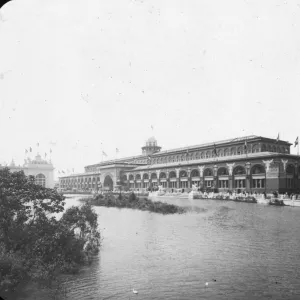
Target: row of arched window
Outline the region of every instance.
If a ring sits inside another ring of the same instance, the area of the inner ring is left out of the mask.
[[[214,150],[208,150],[206,151],[199,151],[174,155],[165,156],[153,158],[151,162],[153,164],[161,164],[173,162],[187,161],[190,160],[206,159],[210,158],[214,156]],[[289,153],[289,148],[287,147],[276,145],[266,144],[262,144],[260,149],[258,144],[254,144],[251,149],[249,144],[248,146],[247,153],[268,152],[285,153]],[[217,149],[217,154],[219,157],[245,154],[246,153],[244,145],[242,146],[227,148]]]
[[[263,165],[254,165],[251,169],[251,174],[263,174],[265,173],[265,169]],[[142,178],[140,174],[136,174],[134,177],[134,174],[130,174],[128,178],[128,180],[134,180],[149,179],[149,175],[148,173],[144,173]],[[233,175],[245,175],[246,171],[245,167],[241,166],[236,166],[233,170]],[[220,167],[217,171],[217,175],[220,176],[224,176],[229,175],[228,168],[224,167]],[[203,174],[204,177],[209,176],[213,176],[213,169],[211,168],[205,168]],[[286,171],[286,173],[294,175],[296,170],[294,166],[292,165],[288,165]],[[199,177],[200,175],[199,170],[195,169],[194,168],[191,172],[191,177]],[[181,170],[179,173],[179,177],[182,178],[189,176],[186,170]],[[159,179],[162,179],[167,178],[167,173],[163,172],[159,172]],[[176,178],[176,172],[174,171],[170,171],[169,174],[169,178]],[[157,179],[157,173],[151,173],[150,175],[150,179]],[[127,175],[123,175],[122,180],[126,181],[127,179]]]
[[[68,178],[62,179],[60,180],[61,184],[66,185],[68,184],[79,183],[89,182],[100,181],[100,177],[93,177],[93,179],[90,177],[80,177],[76,178]]]

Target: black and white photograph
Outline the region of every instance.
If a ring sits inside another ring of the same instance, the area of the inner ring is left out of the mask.
[[[300,0],[11,0],[0,3],[0,300],[126,300],[130,299],[163,300],[300,300],[300,156],[299,152],[300,68]]]

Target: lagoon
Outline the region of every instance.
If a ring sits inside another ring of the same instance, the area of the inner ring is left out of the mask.
[[[190,208],[186,214],[163,215],[137,210],[100,207],[94,207],[99,217],[99,225],[103,239],[101,251],[90,267],[84,267],[80,274],[63,277],[66,295],[56,299],[134,299],[138,297],[142,299],[275,299],[300,299],[300,207],[280,207],[238,202],[209,200],[167,199],[166,202]],[[25,295],[19,296],[17,300],[41,299],[41,292],[31,291]],[[66,206],[79,205],[78,197],[66,198]],[[132,293],[133,288],[139,291],[138,296]]]

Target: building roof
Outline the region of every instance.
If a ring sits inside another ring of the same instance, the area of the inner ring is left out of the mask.
[[[218,141],[200,144],[189,146],[179,148],[175,148],[158,152],[152,155],[154,156],[161,155],[159,154],[164,154],[172,152],[176,152],[180,151],[196,149],[202,147],[211,147],[215,145],[217,146],[220,145],[230,143],[234,143],[248,141],[255,139],[263,139],[272,141],[276,141],[276,139],[272,139],[260,136],[252,135],[249,136],[239,137],[238,138],[222,140]],[[284,143],[291,145],[291,143],[285,141],[279,140],[279,142]]]
[[[213,147],[214,145],[218,146],[219,145],[231,143],[235,143],[247,141],[252,141],[256,139],[261,139],[272,142],[276,142],[276,139],[272,139],[265,137],[254,135],[250,135],[248,136],[238,137],[236,138],[223,140],[212,142],[200,144],[189,146],[171,149],[157,152],[149,156],[159,156],[163,154],[168,154],[168,153],[184,151],[191,150],[203,147]],[[85,167],[89,167],[97,165],[107,165],[115,163],[123,163],[131,160],[138,159],[147,159],[149,155],[135,155],[137,156],[125,157],[117,159],[104,161],[99,163],[88,165]],[[279,140],[279,141],[282,145],[282,143],[289,145],[293,145],[292,144],[286,141]],[[149,137],[148,141],[151,139],[156,139],[153,137]],[[132,164],[135,164],[140,165],[137,163],[129,162]],[[145,165],[144,163],[142,167]]]
[[[85,166],[85,167],[89,167],[97,165],[105,165],[115,163],[122,163],[126,162],[130,160],[139,159],[145,159],[148,157],[145,155],[137,155],[135,156],[125,157],[117,159],[110,160],[106,160],[102,162],[97,163]]]

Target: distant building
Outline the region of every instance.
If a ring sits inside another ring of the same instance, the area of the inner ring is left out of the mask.
[[[142,148],[142,155],[135,156],[101,162],[96,164],[86,166],[84,173],[60,177],[59,184],[61,189],[96,190],[100,188],[111,189],[116,186],[125,186],[131,189],[148,189],[160,185],[169,190],[174,189],[182,189],[189,191],[194,183],[203,190],[216,189],[223,191],[234,190],[264,192],[277,191],[281,193],[298,191],[300,187],[300,179],[299,156],[290,154],[291,143],[284,141],[254,135],[232,139],[162,151],[153,137],[147,140],[146,144]]]
[[[12,171],[24,171],[25,175],[29,176],[30,175],[34,176],[35,177],[35,181],[36,183],[48,188],[53,188],[54,186],[54,168],[51,161],[49,161],[43,160],[39,154],[38,153],[32,161],[30,158],[25,159],[23,166],[16,166],[13,160],[9,166],[6,166]],[[0,165],[0,169],[5,167]]]

